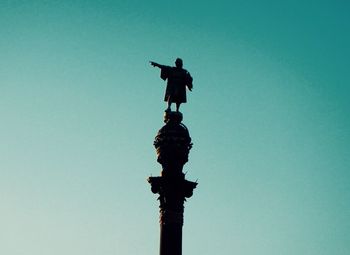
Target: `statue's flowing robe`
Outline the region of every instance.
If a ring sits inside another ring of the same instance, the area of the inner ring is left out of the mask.
[[[181,68],[166,66],[162,66],[161,69],[161,76],[160,76],[163,80],[167,80],[167,85],[165,93],[164,101],[168,101],[178,103],[185,103],[187,102],[186,95],[186,86],[190,89],[192,89],[193,85],[192,84],[193,80],[190,74],[187,70]]]

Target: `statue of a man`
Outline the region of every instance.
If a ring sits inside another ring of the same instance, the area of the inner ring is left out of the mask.
[[[187,103],[186,96],[186,86],[192,92],[193,85],[192,83],[193,79],[188,71],[182,68],[183,66],[183,62],[181,58],[177,58],[175,62],[175,67],[172,67],[158,64],[158,63],[150,61],[150,64],[155,67],[161,68],[161,73],[160,77],[164,80],[168,79],[167,80],[167,85],[164,99],[167,103],[168,107],[165,111],[171,111],[171,105],[173,102],[176,103],[176,111],[178,112],[181,103]]]

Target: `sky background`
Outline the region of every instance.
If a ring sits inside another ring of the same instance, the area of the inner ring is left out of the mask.
[[[350,102],[349,98],[350,20],[350,2],[345,0],[317,1],[286,0],[282,1],[154,1],[32,1],[0,0],[0,255],[87,255],[158,254],[159,240],[158,203],[146,180],[149,175],[159,175],[161,168],[157,161],[152,139],[162,126],[163,112],[166,106],[163,100],[165,84],[159,77],[159,70],[149,66],[151,60],[170,66],[178,56],[195,79],[193,92],[188,94],[188,103],[180,107],[194,143],[186,168],[188,180],[198,180],[199,185],[185,206],[185,224],[183,230],[183,254],[297,255],[350,255]]]

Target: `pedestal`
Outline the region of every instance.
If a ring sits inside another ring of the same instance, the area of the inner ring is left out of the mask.
[[[193,195],[193,191],[197,184],[196,182],[192,182],[185,179],[185,174],[182,172],[184,164],[188,161],[189,152],[192,147],[191,139],[188,130],[185,125],[181,122],[183,118],[181,113],[177,112],[166,112],[164,116],[165,125],[160,129],[155,139],[154,144],[157,154],[157,160],[162,166],[161,176],[155,177],[149,177],[148,181],[151,185],[152,192],[159,195],[158,199],[160,203],[160,255],[182,255],[182,230],[184,215],[184,201]]]

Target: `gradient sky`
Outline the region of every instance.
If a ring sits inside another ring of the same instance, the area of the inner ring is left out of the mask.
[[[187,179],[200,182],[192,198],[186,203],[183,242],[183,254],[297,255],[350,255],[350,116],[349,87],[350,3],[344,0],[318,1],[287,0],[283,1],[75,1],[32,1],[0,0],[0,255],[87,255],[158,254],[159,240],[158,203],[146,180],[147,176],[160,174],[161,166],[157,164],[153,141],[155,134],[162,126],[164,82],[159,78],[159,70],[148,65],[149,60],[172,66],[176,57],[181,57],[194,78],[194,88],[182,110],[194,144],[186,167]]]

